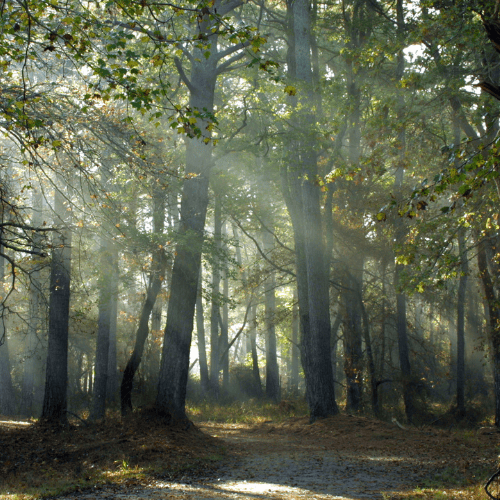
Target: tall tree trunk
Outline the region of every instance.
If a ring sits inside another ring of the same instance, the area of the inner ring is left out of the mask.
[[[338,353],[339,329],[342,322],[342,318],[340,312],[336,317],[331,329],[331,333],[332,337],[331,342],[331,360],[333,377],[334,383],[338,383],[337,374],[337,367],[338,363],[337,361]]]
[[[160,362],[160,352],[159,341],[162,331],[162,314],[164,303],[164,296],[162,292],[160,292],[157,297],[151,315],[151,329],[152,339],[151,337],[148,365],[148,378],[152,386],[157,387]],[[167,267],[165,282],[168,287],[170,282],[169,276],[170,264]]]
[[[102,236],[100,248],[99,305],[97,337],[96,346],[95,377],[91,411],[88,419],[94,421],[104,419],[106,406],[106,395],[108,383],[109,351],[110,341],[111,318],[113,311],[113,294],[115,287],[113,283],[114,271],[114,260],[113,255],[115,251],[113,245],[108,236]]]
[[[408,422],[411,423],[414,417],[413,388],[412,374],[409,353],[409,346],[407,330],[406,307],[406,295],[402,292],[396,291],[396,325],[398,341],[398,345],[399,361],[401,373],[401,377],[403,388],[403,396],[405,407],[405,412]],[[396,290],[399,285],[399,278],[402,266],[396,263],[395,280]]]
[[[396,325],[398,341],[398,349],[403,389],[403,396],[405,407],[405,412],[408,422],[412,422],[414,417],[413,386],[409,350],[406,309],[406,296],[400,288],[400,277],[402,268],[401,264],[395,263],[394,284],[396,291]],[[396,169],[394,186],[396,192],[402,193],[403,178],[406,160],[406,132],[404,122],[405,101],[403,95],[399,92],[398,99],[398,118],[401,123],[397,138],[399,153],[399,164]],[[404,39],[406,27],[404,16],[403,0],[396,0],[397,33],[401,43]],[[397,55],[397,59],[395,79],[398,83],[403,78],[405,67],[405,56],[401,48]],[[401,245],[404,239],[405,229],[402,220],[396,220],[395,242]]]
[[[220,339],[219,335],[220,319],[220,268],[221,264],[219,260],[221,252],[222,222],[221,205],[220,198],[216,196],[214,211],[214,228],[215,254],[213,257],[212,276],[212,293],[211,316],[211,341],[210,364],[210,380],[211,390],[214,397],[218,399],[219,393],[219,377],[220,367],[219,363],[220,351]]]
[[[363,301],[362,290],[359,288],[359,299],[363,322],[363,336],[365,343],[365,347],[368,360],[368,366],[371,394],[372,409],[376,417],[379,416],[379,412],[378,389],[379,385],[376,376],[375,364],[370,333],[370,324],[367,311]]]
[[[118,283],[119,279],[118,260],[118,254],[115,248],[112,255],[111,295],[110,302],[109,346],[108,357],[107,381],[106,398],[111,403],[117,403],[119,385],[119,375],[117,363],[117,327],[118,305]]]
[[[43,299],[41,287],[40,272],[40,257],[35,256],[32,260],[33,266],[30,275],[30,303],[29,310],[28,329],[25,343],[23,377],[22,392],[21,399],[20,414],[26,417],[33,417],[33,405],[35,376],[36,362],[35,364],[36,351],[39,343],[41,324],[41,304]],[[42,194],[40,189],[34,189],[32,197],[33,203],[33,212],[32,223],[34,227],[40,227],[43,221],[42,214]],[[41,251],[41,242],[42,236],[38,233],[33,234],[33,249],[36,253]]]
[[[469,384],[473,394],[477,394],[487,395],[487,385],[485,381],[484,345],[482,337],[482,326],[480,321],[478,308],[479,306],[479,295],[476,289],[475,282],[468,280],[467,282],[468,288],[465,294],[468,302],[467,313],[467,329],[466,338],[468,338],[471,348],[466,351],[466,362]]]
[[[486,298],[487,320],[487,327],[489,340],[492,350],[492,354],[494,381],[495,405],[495,425],[500,428],[500,309],[498,306],[498,296],[491,273],[488,267],[488,255],[487,257],[488,246],[492,245],[491,238],[485,238],[479,241],[477,259],[478,257],[478,266]]]
[[[285,195],[293,223],[295,219],[294,235],[302,230],[302,236],[295,240],[297,261],[297,276],[299,295],[299,307],[305,306],[304,313],[308,315],[308,326],[303,331],[302,343],[303,347],[303,361],[306,378],[307,396],[310,411],[311,421],[337,413],[330,354],[329,281],[325,269],[325,252],[323,241],[319,186],[315,185],[317,170],[317,158],[312,146],[316,143],[313,133],[315,118],[310,111],[314,108],[315,101],[312,86],[311,49],[311,22],[309,10],[309,2],[305,0],[297,0],[288,3],[291,25],[290,61],[289,74],[301,88],[303,95],[301,111],[296,113],[296,137],[289,153],[295,156],[292,163],[295,167],[289,168],[289,180],[288,189],[293,186],[290,196]],[[297,204],[290,201],[292,197],[301,199],[301,211],[296,211]]]
[[[98,322],[96,346],[94,389],[89,419],[93,421],[105,419],[106,399],[108,384],[108,371],[110,363],[109,355],[110,349],[111,326],[113,322],[112,315],[116,311],[114,306],[116,298],[115,270],[117,263],[116,251],[112,240],[111,223],[106,223],[103,227],[103,234],[101,234],[99,252],[100,258],[99,291],[99,301]],[[111,172],[110,158],[105,158],[101,167],[101,185],[104,192],[105,199],[109,198]],[[110,212],[106,210],[105,216],[110,216]]]
[[[54,204],[54,209],[57,231],[53,233],[52,256],[50,275],[49,298],[49,314],[48,347],[45,388],[41,419],[48,421],[66,424],[67,420],[68,352],[68,339],[71,263],[71,231],[68,225],[68,212],[64,202],[63,192],[56,188]]]
[[[5,305],[4,300],[5,298],[2,293],[0,305],[0,413],[4,415],[14,415],[16,412],[16,401],[14,389],[12,381],[11,370],[11,366],[9,352],[7,334],[5,326]],[[1,290],[3,290],[5,275],[5,259],[0,255],[0,282]],[[0,254],[5,250],[2,244],[3,235],[0,228]],[[3,205],[0,209],[0,216],[3,223],[4,216]]]
[[[179,231],[180,240],[177,244],[172,273],[172,279],[165,331],[156,406],[160,412],[178,419],[185,419],[185,402],[189,365],[189,358],[197,291],[208,199],[209,173],[212,161],[211,154],[212,148],[211,144],[204,144],[202,138],[187,138],[186,169],[181,205]],[[209,60],[193,63],[192,83],[196,86],[196,93],[191,93],[191,109],[202,112],[205,107],[210,113],[213,109],[213,97],[215,82],[215,71],[198,67],[209,63],[213,56],[212,51]],[[200,124],[200,130],[205,130],[208,124]]]
[[[356,276],[347,269],[343,281],[344,284],[343,293],[345,316],[344,323],[344,369],[347,387],[346,390],[347,402],[346,406],[347,410],[357,412],[361,410],[362,398],[363,364],[362,335],[361,321],[362,317],[359,298],[361,284],[357,281],[362,279],[362,266],[360,271]]]
[[[196,312],[197,330],[200,371],[200,380],[202,392],[206,395],[208,393],[210,384],[206,351],[205,331],[204,322],[204,318],[202,296],[202,270],[200,266],[200,274],[198,286],[198,293],[196,305]]]
[[[8,341],[4,326],[4,322],[0,318],[0,338],[4,339],[0,345],[0,413],[3,415],[12,415],[16,414],[16,399],[11,374],[11,366],[9,352]],[[0,265],[3,265],[3,258],[0,258],[2,262]]]
[[[224,353],[221,359],[221,365],[223,377],[222,380],[222,385],[225,393],[227,394],[229,387],[229,349],[227,349],[229,342],[229,308],[228,304],[229,294],[229,275],[227,265],[225,262],[224,268],[223,291],[224,302],[222,308],[222,313],[221,336],[219,346],[219,351]],[[226,234],[225,225],[224,223],[223,233]],[[225,250],[227,250],[226,246],[224,245]]]
[[[458,237],[460,260],[460,275],[457,299],[457,370],[456,374],[457,384],[457,409],[459,418],[465,417],[465,326],[465,294],[467,285],[468,267],[468,261],[467,252],[465,244],[465,228],[460,228],[458,232]]]
[[[257,306],[256,304],[252,303],[250,309],[250,315],[249,319],[250,329],[249,334],[251,347],[252,365],[252,372],[254,380],[255,387],[257,392],[257,397],[262,397],[262,385],[258,361],[257,344],[256,340],[257,330],[257,320],[256,316]]]
[[[299,344],[300,341],[299,336],[299,313],[297,299],[297,289],[294,287],[293,294],[292,325],[291,365],[290,388],[291,392],[294,397],[298,396],[299,374],[299,359],[300,355]]]
[[[275,326],[276,303],[275,294],[275,288],[276,286],[274,269],[268,269],[268,276],[264,284],[265,310],[265,321],[266,335],[265,339],[266,359],[266,397],[275,401],[279,400],[280,383],[279,382],[279,371],[277,359],[277,346]],[[273,236],[269,231],[264,230],[262,237],[264,250],[269,257],[274,245]],[[267,224],[267,226],[270,230],[273,224]]]
[[[179,61],[175,61],[184,82],[190,90],[190,109],[196,116],[197,126],[201,132],[200,137],[186,138],[186,166],[181,205],[179,230],[180,240],[177,246],[172,275],[172,284],[166,324],[156,406],[159,411],[176,419],[185,419],[185,401],[189,367],[189,359],[198,281],[208,199],[209,174],[212,164],[212,153],[210,125],[205,117],[207,113],[213,113],[213,107],[216,79],[219,74],[228,69],[228,65],[244,55],[238,44],[219,53],[217,43],[217,27],[214,33],[214,19],[227,15],[233,10],[243,4],[242,0],[224,2],[216,0],[212,5],[217,17],[204,10],[197,24],[197,36],[201,41],[210,40],[210,46],[195,49],[191,61],[191,79],[187,78]],[[230,55],[230,59],[223,59]]]

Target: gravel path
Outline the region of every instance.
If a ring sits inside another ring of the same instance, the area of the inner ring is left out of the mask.
[[[182,499],[191,500],[214,499],[250,500],[269,499],[339,499],[348,500],[389,498],[391,492],[415,487],[419,481],[419,464],[394,456],[370,456],[369,452],[361,458],[344,450],[340,453],[330,446],[318,446],[318,442],[310,443],[304,439],[280,434],[252,433],[240,427],[214,424],[201,426],[205,432],[216,434],[225,440],[230,451],[236,450],[236,457],[232,457],[211,477],[184,478],[176,482],[156,480],[146,487],[142,486],[128,488],[112,487],[59,497],[69,500],[154,499]]]

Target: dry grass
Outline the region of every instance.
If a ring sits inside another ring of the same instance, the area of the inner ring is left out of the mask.
[[[109,483],[147,483],[153,477],[175,478],[189,470],[192,475],[213,467],[226,452],[217,440],[203,433],[194,425],[187,427],[186,423],[170,425],[150,412],[137,413],[126,419],[121,419],[117,414],[109,415],[104,423],[87,425],[75,420],[69,427],[56,427],[41,424],[0,420],[0,474],[2,478],[0,485],[0,499],[26,499],[37,498]]]
[[[483,486],[486,479],[495,470],[500,450],[499,434],[496,428],[452,430],[427,427],[402,429],[395,424],[364,417],[341,414],[309,425],[305,403],[289,401],[280,405],[251,401],[223,406],[204,403],[189,407],[190,416],[200,425],[168,425],[152,412],[139,412],[124,420],[110,413],[105,423],[88,426],[75,419],[68,428],[45,426],[35,422],[10,421],[0,419],[0,498],[11,500],[30,500],[105,484],[149,484],[151,480],[160,477],[172,479],[187,474],[195,478],[199,473],[210,474],[226,458],[239,453],[237,449],[226,450],[222,439],[236,425],[245,427],[245,432],[269,435],[269,446],[275,446],[273,436],[296,435],[305,446],[336,450],[342,455],[362,459],[368,456],[399,456],[411,468],[417,468],[422,478],[420,488],[394,495],[390,499],[450,499],[485,500]]]

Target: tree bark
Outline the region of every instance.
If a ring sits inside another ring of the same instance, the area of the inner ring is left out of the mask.
[[[65,205],[63,195],[60,190],[56,188],[54,206],[54,211],[56,215],[56,226],[60,227],[53,235],[51,270],[50,271],[48,349],[44,398],[41,418],[49,422],[67,424],[68,349],[68,339],[71,263],[71,232],[68,226],[67,209]]]
[[[200,128],[203,132],[202,138],[186,138],[186,177],[184,181],[180,212],[179,237],[173,266],[171,290],[165,330],[156,406],[159,412],[177,419],[185,419],[185,402],[189,365],[189,358],[197,291],[208,199],[209,174],[212,163],[212,145],[204,143],[203,138],[210,140],[212,134],[205,128],[209,125],[206,120],[200,119]],[[201,113],[213,111],[213,103],[216,75],[216,46],[217,40],[212,38],[212,48],[208,60],[202,54],[193,61],[192,67],[190,108]],[[204,24],[208,30],[208,15],[205,15],[200,27],[202,34]]]
[[[311,47],[311,22],[309,10],[309,2],[305,0],[296,0],[287,4],[289,11],[291,43],[289,58],[294,63],[289,65],[289,74],[301,88],[303,95],[301,103],[303,109],[295,115],[296,127],[289,154],[291,164],[288,170],[288,186],[285,186],[285,195],[294,227],[297,264],[297,280],[299,296],[299,307],[303,307],[301,314],[307,323],[302,335],[303,361],[306,378],[306,388],[311,421],[337,413],[330,354],[329,281],[325,269],[325,252],[323,241],[319,186],[315,182],[317,174],[317,158],[312,146],[316,142],[312,132],[315,119],[310,110],[314,109],[315,101],[312,86]],[[300,199],[300,212],[298,205],[291,198]]]

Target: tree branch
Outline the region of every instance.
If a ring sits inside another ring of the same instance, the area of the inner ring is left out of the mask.
[[[246,325],[248,314],[252,305],[253,300],[253,296],[252,296],[248,303],[244,317],[243,323],[233,339],[232,340],[222,354],[219,361],[219,364],[222,364],[224,358],[243,331]]]
[[[229,0],[228,2],[220,6],[217,12],[218,16],[224,16],[238,7],[246,3],[242,0]]]
[[[260,247],[256,239],[249,234],[242,226],[238,220],[233,216],[232,217],[236,224],[247,237],[254,242],[257,250],[262,257],[273,267],[277,270],[283,273],[287,274],[296,278],[296,274],[289,270],[281,267],[276,264],[267,257]]]
[[[194,87],[190,81],[185,73],[183,68],[181,62],[178,57],[174,57],[174,62],[177,70],[181,79],[186,85],[191,93],[193,93],[196,91]]]

